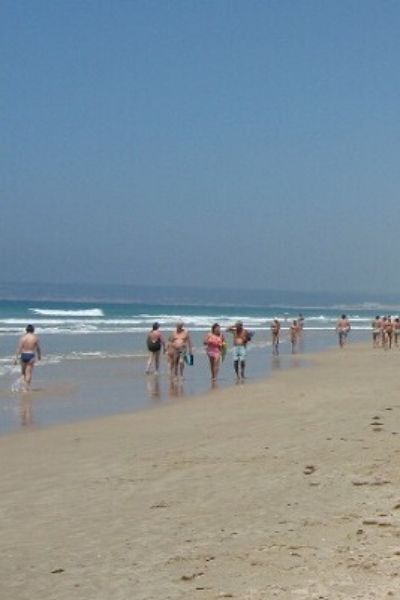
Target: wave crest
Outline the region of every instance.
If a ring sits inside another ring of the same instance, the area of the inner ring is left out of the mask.
[[[29,310],[36,315],[44,316],[59,317],[105,317],[104,313],[101,309],[97,308],[77,310],[70,310],[48,309],[44,309],[30,308]]]

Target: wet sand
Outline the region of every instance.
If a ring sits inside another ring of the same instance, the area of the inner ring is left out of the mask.
[[[342,351],[335,349],[315,356],[312,367],[277,372],[268,380],[219,390],[215,393],[146,411],[0,437],[2,463],[0,487],[2,530],[0,541],[0,598],[18,600],[96,600],[140,600],[236,598],[254,600],[303,598],[332,600],[400,597],[400,383],[398,377],[400,353],[374,350],[366,346],[349,346]]]
[[[146,354],[141,357],[85,358],[52,362],[46,363],[46,357],[35,367],[33,379],[33,390],[29,397],[12,390],[19,384],[20,378],[19,366],[6,376],[0,377],[0,435],[21,429],[38,428],[131,412],[190,397],[208,392],[211,388],[209,364],[203,348],[198,345],[195,356],[195,366],[185,368],[185,380],[174,383],[170,378],[166,358],[161,359],[161,376],[145,376]],[[331,332],[307,332],[306,341],[299,347],[300,353],[293,356],[289,353],[290,347],[286,340],[282,343],[281,356],[272,358],[270,346],[259,347],[254,344],[250,345],[246,373],[251,381],[269,376],[274,370],[292,368],[304,364],[302,353],[324,348],[337,341]],[[232,386],[235,381],[232,356],[230,351],[221,367],[218,382],[218,388]]]

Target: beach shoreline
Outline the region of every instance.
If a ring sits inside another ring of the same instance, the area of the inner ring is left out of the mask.
[[[0,436],[9,431],[50,426],[59,422],[74,422],[117,413],[128,413],[162,403],[169,403],[182,395],[189,398],[205,392],[210,389],[210,371],[203,344],[204,335],[210,328],[212,323],[219,322],[224,331],[239,319],[255,334],[248,348],[246,374],[250,380],[263,378],[279,368],[284,369],[297,359],[291,356],[288,328],[299,309],[282,306],[259,308],[243,305],[227,307],[207,305],[201,306],[134,304],[119,305],[103,303],[41,302],[26,300],[20,303],[1,301],[0,332],[2,340],[2,355],[0,359]],[[168,374],[168,365],[162,360],[161,377],[144,377],[147,353],[146,336],[155,321],[159,323],[163,336],[167,339],[179,318],[183,318],[194,345],[194,366],[186,368],[184,385],[171,385]],[[296,356],[316,352],[336,344],[335,325],[338,311],[328,306],[312,309],[304,309],[305,327]],[[40,339],[43,357],[34,370],[31,402],[18,394],[20,367],[13,364],[17,342],[27,323],[32,323]],[[364,308],[350,314],[352,321],[351,341],[366,340],[370,335],[371,310]],[[218,386],[227,387],[234,383],[231,334],[226,333],[229,351],[219,373]],[[270,322],[278,316],[281,323],[280,358],[272,358]]]
[[[65,422],[75,422],[118,413],[129,413],[164,404],[174,403],[178,398],[190,399],[205,393],[214,393],[218,389],[231,387],[236,384],[231,351],[226,357],[217,382],[211,382],[207,357],[203,348],[197,348],[194,367],[186,367],[184,379],[172,380],[169,374],[167,362],[163,358],[160,376],[144,375],[147,356],[137,357],[90,358],[66,361],[49,365],[39,363],[34,373],[32,392],[27,394],[13,391],[19,380],[18,368],[2,379],[0,391],[0,436],[9,432],[50,426]],[[273,372],[299,366],[306,361],[306,353],[291,354],[283,352],[279,357],[272,356],[270,347],[249,349],[246,384],[269,377]]]
[[[257,600],[272,598],[380,599],[400,592],[399,450],[400,408],[396,375],[399,355],[357,345],[316,354],[308,368],[276,372],[272,378],[203,395],[194,402],[181,401],[159,409],[36,430],[26,435],[8,435],[0,438],[3,464],[0,492],[4,529],[0,543],[1,571],[0,596],[17,600],[32,598],[67,600],[74,596],[82,600],[135,597],[139,600],[228,597]]]
[[[231,390],[242,389],[246,394],[251,392],[251,388],[269,381],[276,374],[285,372],[292,369],[309,368],[313,366],[316,356],[330,350],[329,348],[316,353],[288,355],[281,357],[285,362],[278,367],[272,368],[269,374],[250,377],[237,381],[233,373],[215,382],[210,382],[206,390],[179,394],[171,394],[169,401],[158,401],[130,409],[126,408],[121,411],[117,411],[107,414],[101,414],[63,421],[51,422],[47,424],[32,424],[7,431],[0,432],[0,438],[25,435],[53,429],[72,427],[87,424],[106,423],[108,419],[130,417],[150,411],[166,410],[177,405],[198,402],[211,398],[217,400],[220,394],[224,395]],[[36,393],[45,393],[50,397],[54,396],[61,397],[69,392],[73,385],[65,382],[58,383],[55,381],[49,389],[34,388],[31,393],[19,392],[14,394],[22,407],[26,403],[32,404]],[[160,376],[142,374],[142,379],[147,383],[162,380],[165,384],[177,386],[181,381],[170,377],[169,373],[164,373]],[[182,386],[186,383],[187,379],[183,377]],[[271,357],[272,362],[277,357]]]

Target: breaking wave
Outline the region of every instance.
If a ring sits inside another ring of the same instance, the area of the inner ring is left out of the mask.
[[[93,317],[104,317],[104,313],[101,309],[97,308],[77,310],[68,310],[50,309],[46,309],[30,308],[29,310],[36,315],[42,316],[57,317],[78,317],[82,318]]]

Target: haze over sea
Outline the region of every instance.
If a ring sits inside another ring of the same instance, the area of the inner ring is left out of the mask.
[[[378,298],[354,294],[341,298],[339,294],[311,294],[243,289],[235,290],[126,286],[52,285],[43,284],[27,285],[3,284],[0,288],[0,399],[0,432],[12,431],[23,425],[38,426],[140,409],[179,396],[188,396],[209,390],[209,371],[202,344],[203,335],[215,321],[225,328],[240,318],[255,335],[249,347],[248,374],[250,379],[266,376],[275,368],[298,366],[301,354],[320,350],[336,343],[334,328],[339,313],[347,312],[352,324],[351,340],[364,340],[368,338],[372,317],[376,314],[396,314],[396,297]],[[158,321],[166,337],[180,317],[192,334],[195,349],[195,366],[186,369],[185,380],[182,385],[171,385],[164,363],[161,378],[145,377],[144,372],[146,354],[145,337],[153,322]],[[18,378],[19,369],[12,362],[18,337],[22,334],[27,323],[32,323],[41,339],[43,359],[34,372],[34,392],[27,398],[11,391]],[[291,356],[285,330],[301,311],[305,318],[305,330],[299,355]],[[280,359],[271,359],[269,324],[275,316],[281,320],[283,327]],[[222,366],[219,386],[230,385],[234,382],[230,355]]]

